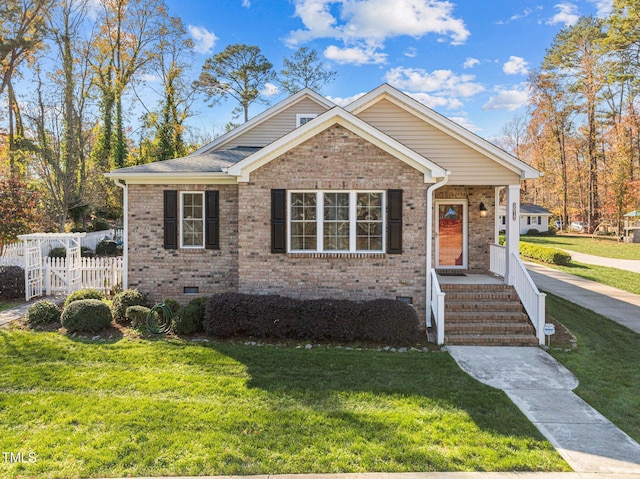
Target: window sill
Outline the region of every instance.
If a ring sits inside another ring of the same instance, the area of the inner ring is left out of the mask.
[[[336,253],[328,252],[289,252],[286,257],[295,258],[312,258],[316,259],[331,258],[368,258],[381,259],[386,258],[386,253],[380,252],[334,252]]]

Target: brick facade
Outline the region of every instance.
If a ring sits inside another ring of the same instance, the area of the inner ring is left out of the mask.
[[[335,125],[251,173],[250,183],[239,184],[239,289],[243,292],[281,294],[305,298],[327,297],[360,299],[411,297],[420,314],[424,317],[425,277],[425,231],[426,185],[422,174],[341,126]],[[403,254],[272,254],[270,250],[270,189],[305,190],[378,190],[403,189]]]
[[[422,174],[341,126],[335,125],[251,173],[250,182],[237,185],[129,185],[128,272],[130,286],[148,294],[153,301],[173,297],[184,304],[195,296],[183,293],[185,287],[198,287],[200,296],[229,291],[265,294],[279,294],[303,298],[327,297],[361,299],[411,297],[424,325],[425,301],[425,233],[426,185]],[[271,254],[271,189],[302,190],[403,190],[403,253],[398,255],[379,253],[365,254],[341,253]],[[194,191],[218,190],[220,194],[220,250],[164,250],[163,245],[163,190]],[[489,269],[489,243],[493,242],[494,187],[478,187],[446,186],[436,191],[436,199],[464,199],[468,201],[469,271],[484,272]],[[480,201],[489,209],[487,217],[481,218],[479,214]]]
[[[206,296],[221,292],[237,290],[238,280],[238,239],[237,230],[238,220],[237,185],[145,185],[129,184],[128,266],[129,288],[136,288],[148,295],[153,302],[172,297],[184,304],[196,296]],[[220,250],[195,249],[191,250],[166,250],[163,246],[163,190],[194,191],[219,190],[220,211]],[[197,287],[199,291],[198,295],[184,294],[184,287]]]

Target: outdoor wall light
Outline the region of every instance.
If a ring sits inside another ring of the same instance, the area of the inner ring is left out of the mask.
[[[486,217],[487,215],[487,209],[482,201],[479,206],[480,216],[482,217]]]

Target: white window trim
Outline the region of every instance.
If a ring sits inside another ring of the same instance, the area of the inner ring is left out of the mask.
[[[181,249],[205,249],[205,244],[206,240],[205,235],[206,230],[205,227],[205,206],[205,195],[204,191],[180,191],[179,212],[179,241]],[[202,224],[203,238],[202,245],[196,245],[198,246],[190,245],[184,245],[183,227],[184,215],[184,196],[188,194],[200,194],[202,198]]]
[[[289,190],[287,193],[287,253],[321,253],[330,254],[353,253],[359,254],[384,253],[386,249],[387,220],[386,205],[386,191],[382,190]],[[382,250],[356,250],[357,238],[357,193],[378,193],[382,194]],[[349,250],[324,250],[324,193],[349,193]],[[316,193],[316,250],[293,250],[291,247],[291,215],[291,195],[297,193]]]
[[[300,127],[302,119],[309,119],[309,121],[317,117],[317,114],[313,114],[309,113],[308,114],[302,113],[298,113],[300,114],[296,114],[296,127]]]

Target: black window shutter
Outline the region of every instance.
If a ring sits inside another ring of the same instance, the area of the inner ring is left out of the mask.
[[[220,249],[219,238],[219,227],[220,223],[219,218],[219,191],[205,191],[205,245],[206,249]]]
[[[164,190],[164,249],[178,249],[178,192],[175,190]]]
[[[282,189],[271,189],[271,252],[277,254],[282,254],[286,253],[286,190]]]
[[[387,202],[388,214],[387,223],[388,243],[387,254],[402,254],[402,190],[391,189],[387,191]]]

